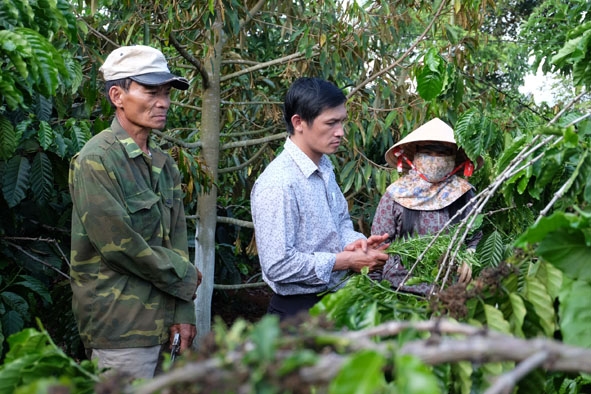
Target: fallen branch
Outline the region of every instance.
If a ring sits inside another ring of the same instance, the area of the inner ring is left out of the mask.
[[[286,377],[279,372],[282,364],[311,344],[313,348],[308,350],[316,352],[316,361],[311,365],[302,365],[290,374],[290,382],[296,380],[299,385],[312,385],[317,388],[326,387],[334,380],[350,357],[357,352],[369,350],[376,351],[393,364],[394,354],[414,355],[429,365],[435,365],[467,361],[480,364],[502,362],[519,362],[515,369],[498,377],[488,389],[487,394],[509,393],[521,379],[533,370],[540,367],[548,371],[591,373],[591,349],[579,348],[546,338],[523,339],[479,327],[444,319],[412,322],[388,322],[372,328],[351,332],[329,332],[319,329],[312,331],[307,327],[307,335],[299,335],[289,330],[278,338],[274,346],[278,349],[265,368],[265,379],[278,388],[282,388]],[[229,389],[234,392],[255,392],[249,379],[249,369],[256,368],[243,363],[247,354],[254,351],[255,344],[245,340],[238,349],[211,354],[208,359],[195,362],[189,362],[138,387],[133,393],[140,394],[154,393],[177,384],[189,384],[201,392]],[[414,330],[432,334],[424,339],[411,341],[401,346],[396,336],[407,330]]]

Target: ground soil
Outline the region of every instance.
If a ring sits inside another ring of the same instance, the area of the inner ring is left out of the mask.
[[[257,288],[251,288],[236,290],[214,290],[212,297],[212,307],[211,311],[212,317],[220,316],[227,325],[231,325],[236,319],[241,318],[250,322],[257,322],[266,312],[267,308],[272,292],[268,287],[259,287]]]

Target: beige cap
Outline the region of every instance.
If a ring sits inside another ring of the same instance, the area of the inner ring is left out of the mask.
[[[175,88],[182,90],[188,89],[189,83],[187,79],[175,75],[171,73],[167,65],[167,61],[161,51],[152,47],[143,45],[134,45],[132,46],[123,46],[111,52],[99,70],[103,75],[105,81],[111,81],[120,79],[129,78],[143,85],[152,86],[157,86],[169,83]]]
[[[450,126],[438,118],[434,118],[421,126],[412,132],[388,149],[385,155],[385,159],[391,167],[397,168],[397,156],[394,154],[400,151],[412,162],[416,149],[418,143],[427,141],[436,142],[441,142],[454,145],[457,148],[456,159],[457,164],[464,162],[468,159],[464,151],[458,147],[454,137],[454,131]],[[482,166],[482,159],[479,157],[477,167]],[[408,164],[403,162],[404,167],[408,169]]]

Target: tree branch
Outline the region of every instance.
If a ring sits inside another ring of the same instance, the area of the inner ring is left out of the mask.
[[[530,372],[537,368],[549,359],[550,355],[547,351],[541,351],[541,352],[534,354],[522,362],[513,370],[497,378],[494,383],[484,394],[511,394],[517,383]]]
[[[202,77],[202,86],[204,90],[207,90],[210,86],[209,76],[205,68],[204,68],[199,60],[187,52],[178,41],[172,31],[169,35],[169,41],[186,60],[194,66]]]
[[[262,147],[253,155],[247,160],[239,165],[231,167],[223,168],[218,170],[218,174],[220,174],[232,172],[242,169],[247,166],[249,165],[257,159],[264,152],[268,145],[268,143],[264,143]]]
[[[365,86],[391,70],[396,67],[413,52],[415,48],[425,37],[437,18],[439,17],[443,10],[447,2],[443,0],[440,5],[435,14],[427,26],[420,35],[404,53],[389,66],[375,73],[369,77],[352,89],[347,96],[349,98],[355,94],[361,89]]]
[[[264,68],[275,65],[286,63],[292,61],[305,59],[305,52],[298,52],[293,54],[266,62],[257,64],[257,65],[243,69],[234,73],[223,76],[220,78],[220,82],[224,82],[230,79]],[[318,54],[319,45],[317,44],[312,47],[312,57]]]
[[[6,242],[7,244],[8,245],[13,247],[33,260],[47,267],[61,275],[65,278],[69,280],[70,276],[59,269],[47,263],[36,256],[30,253],[20,246],[11,242]]]
[[[481,364],[491,362],[516,362],[520,363],[513,371],[501,376],[486,394],[505,393],[535,368],[541,367],[549,371],[572,372],[591,372],[591,349],[579,348],[545,338],[524,339],[450,320],[388,322],[366,330],[329,332],[306,325],[306,336],[299,335],[290,328],[290,334],[281,335],[275,340],[284,344],[277,344],[273,360],[267,362],[277,367],[307,347],[315,348],[315,363],[298,366],[290,375],[290,380],[297,379],[303,385],[327,386],[335,378],[352,354],[366,350],[378,352],[392,364],[396,353],[416,356],[429,365],[435,365],[468,361]],[[186,363],[137,387],[135,394],[151,394],[175,384],[190,384],[200,388],[215,387],[223,392],[225,388],[231,391],[239,387],[246,392],[252,392],[248,379],[242,379],[248,372],[248,367],[243,364],[245,354],[254,352],[255,344],[247,341],[240,347],[227,351],[223,350],[223,356],[212,354],[206,360],[190,361],[191,355],[186,356]],[[432,334],[425,339],[411,341],[399,347],[399,339],[393,337],[409,329]],[[278,385],[285,381],[285,375],[280,375],[281,368],[266,368],[266,378]],[[388,338],[375,342],[375,336]],[[315,347],[322,343],[322,352]]]
[[[286,132],[282,132],[277,134],[270,135],[270,136],[257,139],[253,139],[241,141],[232,142],[224,144],[220,147],[220,150],[230,149],[238,147],[242,147],[255,145],[277,140],[284,139],[288,136]]]
[[[245,19],[241,21],[240,20],[240,24],[239,29],[241,30],[253,19],[253,15],[257,13],[262,7],[266,2],[266,0],[259,0],[251,9],[247,11],[247,15]]]

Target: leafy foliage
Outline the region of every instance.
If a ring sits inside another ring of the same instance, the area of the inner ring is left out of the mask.
[[[67,0],[48,1],[8,0],[0,3],[0,58],[5,59],[0,66],[0,184],[2,191],[0,198],[0,209],[7,212],[0,220],[0,277],[5,279],[0,289],[2,334],[6,337],[31,325],[36,317],[46,317],[44,310],[65,288],[51,285],[62,272],[65,254],[59,245],[67,247],[69,240],[67,226],[69,195],[67,189],[67,162],[76,151],[61,126],[63,120],[55,117],[63,107],[71,107],[72,95],[76,93],[82,81],[82,69],[79,61],[75,59],[78,38],[77,21]],[[74,325],[73,321],[57,329],[56,333]],[[55,312],[68,317],[67,311]],[[72,116],[72,111],[68,111],[64,116]]]
[[[440,270],[443,256],[448,255],[453,255],[456,262],[467,263],[472,269],[475,274],[478,274],[483,267],[478,259],[461,244],[459,248],[454,244],[456,226],[450,226],[447,231],[438,235],[428,235],[411,237],[394,240],[384,252],[400,256],[402,264],[406,269],[411,270],[413,266],[415,269],[411,272],[413,277],[405,282],[408,285],[420,283],[430,283],[434,284]]]
[[[55,390],[67,390],[74,393],[93,393],[95,384],[99,381],[98,370],[93,362],[86,360],[79,364],[65,354],[59,347],[55,345],[46,331],[40,331],[30,328],[9,337],[7,342],[11,349],[6,356],[4,364],[0,366],[0,393],[7,394],[18,392],[51,392]]]
[[[348,95],[349,122],[341,150],[331,157],[357,229],[368,234],[378,199],[397,174],[384,164],[384,150],[425,121],[437,115],[454,126],[457,140],[472,160],[482,159],[482,166],[471,179],[477,189],[493,194],[485,207],[484,237],[476,255],[485,267],[466,290],[453,287],[440,294],[435,306],[425,299],[393,292],[386,283],[375,283],[363,275],[352,277],[342,290],[326,296],[317,308],[338,326],[359,329],[390,320],[423,319],[442,314],[523,337],[560,335],[574,342],[590,324],[579,300],[588,295],[586,260],[589,229],[586,210],[591,201],[590,120],[580,120],[586,113],[585,103],[563,112],[550,124],[559,109],[537,106],[517,93],[531,53],[544,71],[556,70],[574,81],[575,89],[589,88],[590,8],[588,1],[462,1],[416,5],[410,2],[263,1],[211,0],[206,3],[176,0],[167,3],[95,1],[89,2],[10,0],[0,2],[0,149],[0,210],[0,255],[2,338],[30,324],[51,301],[69,311],[69,295],[62,270],[67,267],[69,204],[67,188],[68,161],[92,135],[107,126],[113,111],[100,96],[98,65],[114,45],[146,43],[163,49],[173,70],[180,70],[193,82],[190,91],[174,94],[167,130],[154,139],[173,154],[184,174],[187,210],[190,214],[205,204],[204,193],[217,192],[204,211],[225,215],[229,221],[249,221],[248,195],[255,178],[277,154],[285,137],[280,104],[290,83],[299,75],[321,76],[337,83]],[[485,388],[487,378],[507,370],[511,365],[478,366],[462,363],[431,370],[411,359],[399,361],[409,366],[399,377],[416,376],[412,381],[393,383],[399,391],[411,390],[417,379],[433,390],[433,375],[441,388],[464,393]],[[258,271],[251,227],[221,224],[217,225],[217,261],[224,261],[216,279],[236,282]],[[279,339],[277,329],[265,322],[247,338],[258,346],[247,361],[258,389],[272,390],[262,382],[276,348],[263,342],[264,336]],[[368,390],[395,389],[377,376],[384,358],[370,351],[351,358],[351,367],[367,363],[369,377],[362,382]],[[584,380],[554,373],[545,380],[548,392],[576,391]],[[76,329],[65,312],[51,336],[71,339]],[[286,371],[314,360],[316,353],[304,350],[283,366]],[[534,372],[519,390],[542,387],[545,378]],[[344,375],[335,381],[334,391],[349,388],[353,380]],[[231,329],[219,341],[238,341],[245,338]],[[486,189],[503,175],[514,163],[513,172],[493,190]]]

